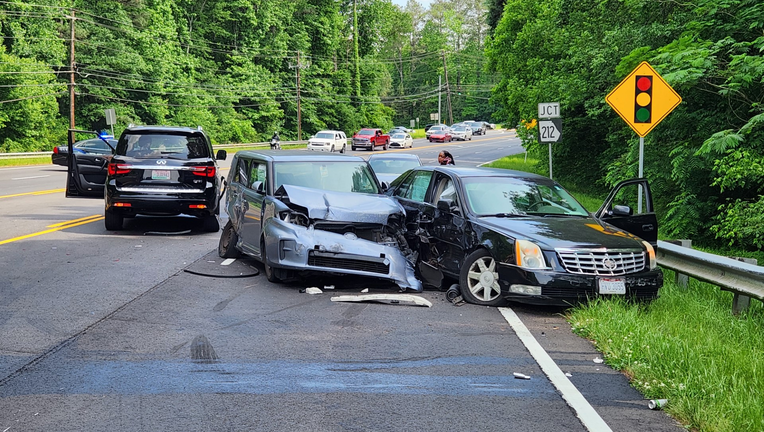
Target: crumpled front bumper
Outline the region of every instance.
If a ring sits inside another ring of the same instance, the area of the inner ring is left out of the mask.
[[[277,218],[269,218],[263,228],[267,260],[270,266],[289,270],[308,271],[364,276],[391,280],[401,288],[420,292],[424,289],[421,283],[416,277],[413,264],[406,258],[398,248],[358,238],[353,235],[345,235],[287,223]]]

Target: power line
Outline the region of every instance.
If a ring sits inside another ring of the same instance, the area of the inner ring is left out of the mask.
[[[8,100],[0,101],[0,104],[5,103],[20,101],[38,98],[42,97],[53,96],[66,93],[66,91],[62,91],[60,92],[52,93],[39,95],[29,96],[27,97]]]

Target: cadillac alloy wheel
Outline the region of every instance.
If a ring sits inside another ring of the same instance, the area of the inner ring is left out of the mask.
[[[496,306],[502,305],[505,301],[501,294],[498,271],[496,262],[487,250],[483,249],[479,249],[470,254],[465,260],[460,277],[460,283],[462,294],[466,300],[470,303],[481,305]]]

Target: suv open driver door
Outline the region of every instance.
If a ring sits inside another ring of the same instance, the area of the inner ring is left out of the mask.
[[[85,154],[75,154],[73,150],[74,137],[75,133],[91,134],[103,140],[114,153],[115,149],[103,136],[102,138],[98,132],[92,131],[70,129],[68,132],[68,140],[66,197],[81,198],[79,197],[103,198],[104,194],[104,187],[107,175],[108,165],[111,158],[109,155]]]

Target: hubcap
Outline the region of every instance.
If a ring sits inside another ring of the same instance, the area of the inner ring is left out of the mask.
[[[498,274],[496,270],[496,264],[492,257],[481,257],[470,266],[467,278],[467,283],[469,291],[478,299],[484,301],[491,301],[497,298],[500,294],[500,288],[498,282]]]

